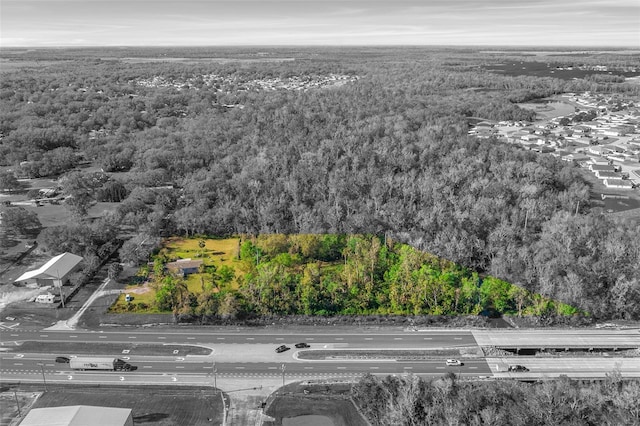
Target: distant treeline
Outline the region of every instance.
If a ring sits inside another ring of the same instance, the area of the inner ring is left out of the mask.
[[[388,235],[477,271],[518,283],[528,290],[582,308],[599,318],[640,318],[640,227],[591,212],[588,183],[573,165],[491,140],[477,140],[467,135],[469,117],[497,120],[531,120],[534,113],[513,103],[569,91],[638,92],[637,86],[595,81],[503,76],[480,70],[480,65],[501,59],[463,50],[380,49],[363,52],[335,49],[321,50],[314,54],[285,50],[299,61],[265,62],[126,63],[114,60],[68,58],[38,70],[4,72],[0,84],[0,162],[22,175],[34,177],[66,172],[83,161],[91,161],[114,174],[104,177],[73,171],[63,183],[69,209],[81,220],[94,200],[121,202],[116,213],[103,219],[103,227],[134,232],[141,248],[162,235],[181,234],[355,233]],[[358,80],[338,87],[295,91],[247,91],[242,83],[252,79],[331,74],[358,75]],[[135,82],[157,76],[178,81],[212,73],[223,77],[217,85],[146,87]],[[66,235],[88,251],[96,248],[71,231],[46,230],[52,235]]]
[[[378,377],[371,375],[364,376],[352,389],[352,396],[360,410],[373,426],[454,425],[528,425],[545,426],[568,425],[640,425],[640,380],[624,380],[614,372],[603,381],[572,380],[566,377],[533,383],[508,380],[502,381],[460,381],[451,373],[439,379],[423,379],[412,375],[401,377],[396,376]]]

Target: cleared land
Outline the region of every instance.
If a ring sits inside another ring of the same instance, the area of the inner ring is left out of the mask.
[[[191,425],[195,426],[206,425],[219,425],[223,423],[223,405],[221,395],[214,395],[210,389],[179,388],[161,389],[157,387],[89,386],[63,386],[49,385],[49,391],[44,393],[37,399],[31,408],[38,408],[77,405],[87,405],[126,408],[132,409],[133,422],[137,425],[173,426]],[[3,412],[5,407],[15,410],[15,402],[10,408],[10,402],[3,397]],[[19,390],[28,391],[29,387],[24,387]],[[14,390],[5,388],[12,395]],[[23,410],[22,415],[27,415]]]

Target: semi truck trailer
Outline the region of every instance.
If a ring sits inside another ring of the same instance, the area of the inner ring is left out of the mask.
[[[96,370],[119,371],[130,371],[134,369],[130,364],[118,358],[98,357],[76,357],[70,359],[70,368],[76,370]]]

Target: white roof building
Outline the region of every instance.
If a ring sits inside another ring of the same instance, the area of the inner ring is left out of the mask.
[[[73,406],[52,407],[32,409],[20,424],[20,426],[123,426],[133,426],[132,410],[127,408],[118,408],[77,405]]]
[[[15,282],[28,281],[36,282],[42,284],[61,286],[67,277],[77,266],[83,259],[81,256],[78,256],[71,253],[63,253],[51,259],[42,266],[40,268],[26,272],[16,279]]]

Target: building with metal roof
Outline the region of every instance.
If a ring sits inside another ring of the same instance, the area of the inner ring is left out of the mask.
[[[31,409],[27,415],[20,424],[20,426],[124,426],[133,426],[132,410],[128,408],[119,408],[92,406],[77,405],[73,406],[50,407]]]
[[[76,270],[83,258],[71,253],[64,253],[54,257],[37,269],[25,272],[15,280],[15,282],[36,283],[40,285],[51,285],[59,287],[66,281],[70,273]]]

